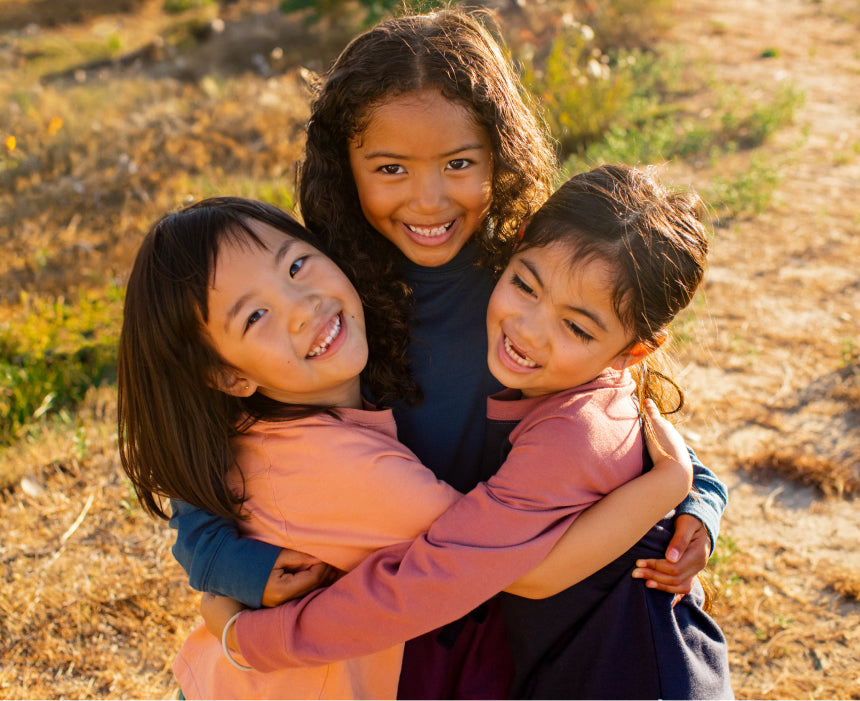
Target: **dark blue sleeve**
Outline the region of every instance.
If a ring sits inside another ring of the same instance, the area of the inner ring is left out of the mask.
[[[689,514],[699,519],[708,531],[711,539],[711,552],[712,554],[719,534],[721,516],[727,504],[728,495],[726,486],[719,480],[713,472],[703,465],[692,449],[688,447],[694,469],[693,486],[695,491],[689,495],[679,506],[676,510],[678,514]]]
[[[191,587],[197,590],[233,598],[253,608],[259,608],[267,581],[280,551],[279,547],[254,539],[241,537],[234,522],[178,500],[171,500],[172,515],[169,526],[177,531],[176,541],[172,549],[173,555],[188,575]]]

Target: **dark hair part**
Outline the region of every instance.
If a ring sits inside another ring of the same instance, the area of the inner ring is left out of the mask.
[[[658,338],[678,313],[688,305],[703,277],[708,248],[707,232],[703,220],[705,209],[703,201],[694,191],[670,191],[659,182],[651,168],[643,170],[619,165],[607,165],[571,178],[553,194],[526,227],[518,251],[562,241],[568,247],[574,265],[593,259],[604,260],[616,273],[612,304],[620,321],[633,335],[632,341],[656,349]],[[652,355],[632,368],[639,387],[639,403],[651,397],[665,414],[677,411],[683,406],[683,392],[667,374],[658,368],[657,359]],[[674,396],[674,406],[670,401],[669,392]]]
[[[233,397],[211,386],[226,364],[212,345],[205,326],[208,315],[208,295],[220,247],[229,242],[265,247],[247,223],[250,219],[265,223],[289,236],[319,247],[315,238],[293,218],[274,206],[241,198],[222,197],[203,200],[158,221],[143,240],[128,281],[118,356],[118,429],[120,460],[146,512],[165,519],[162,498],[175,498],[235,520],[243,498],[229,488],[225,477],[234,464],[232,438],[257,419],[284,420],[326,411],[326,407],[280,404],[258,393],[248,398]]]
[[[531,110],[499,42],[477,18],[489,15],[455,10],[446,10],[424,15],[388,19],[354,39],[339,56],[319,88],[311,108],[304,161],[299,178],[300,208],[306,225],[325,239],[328,254],[355,278],[358,290],[374,303],[365,305],[371,357],[376,343],[387,344],[386,357],[397,355],[403,359],[398,366],[404,376],[410,376],[405,354],[408,345],[411,293],[396,270],[397,248],[374,230],[364,217],[350,166],[348,146],[367,126],[375,108],[392,99],[419,91],[435,90],[466,108],[478,126],[486,130],[491,142],[493,161],[492,202],[482,230],[476,233],[482,250],[481,264],[498,273],[510,258],[519,224],[530,216],[549,195],[556,162],[545,128]],[[416,399],[421,391],[413,381],[409,388]]]

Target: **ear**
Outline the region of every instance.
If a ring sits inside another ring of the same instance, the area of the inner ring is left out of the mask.
[[[232,396],[241,397],[247,397],[253,395],[258,386],[246,378],[238,375],[235,371],[228,368],[222,368],[212,379],[210,384],[213,388]]]
[[[611,364],[612,369],[620,371],[633,366],[643,360],[655,350],[664,344],[668,338],[668,333],[665,329],[656,334],[654,339],[653,346],[638,342],[633,344],[615,358]]]

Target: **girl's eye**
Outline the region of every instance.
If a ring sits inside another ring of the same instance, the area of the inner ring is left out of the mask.
[[[589,342],[595,339],[575,323],[571,321],[566,321],[565,323],[575,336],[584,342]]]
[[[244,331],[247,331],[250,327],[256,323],[263,317],[267,310],[262,309],[258,309],[253,312],[248,318],[245,325]]]
[[[512,279],[512,284],[516,287],[521,290],[526,294],[534,296],[534,290],[517,274],[513,274]]]
[[[448,162],[448,167],[453,170],[463,170],[473,163],[468,159],[462,158],[454,159]]]
[[[387,174],[392,175],[405,173],[405,169],[401,166],[397,164],[386,164],[378,168],[378,171]]]
[[[290,278],[294,278],[299,272],[303,266],[306,261],[307,256],[303,256],[294,261],[290,266],[289,271]]]

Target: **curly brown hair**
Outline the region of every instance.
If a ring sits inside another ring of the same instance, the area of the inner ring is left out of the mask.
[[[452,10],[388,19],[357,37],[343,50],[321,84],[312,104],[304,159],[299,176],[299,205],[305,224],[324,239],[326,252],[351,275],[364,301],[371,356],[388,359],[387,372],[402,379],[397,385],[400,396],[417,401],[421,391],[411,376],[405,354],[409,344],[411,292],[397,269],[398,249],[371,227],[363,215],[350,165],[348,146],[367,126],[375,107],[393,98],[425,90],[437,90],[446,98],[464,106],[490,137],[493,158],[492,201],[486,220],[475,234],[481,246],[480,264],[498,274],[510,257],[520,223],[529,218],[551,193],[551,179],[557,163],[545,126],[535,114],[506,55],[503,42],[487,28],[492,22],[487,12]],[[364,379],[372,384],[386,384],[372,378],[370,369]]]

